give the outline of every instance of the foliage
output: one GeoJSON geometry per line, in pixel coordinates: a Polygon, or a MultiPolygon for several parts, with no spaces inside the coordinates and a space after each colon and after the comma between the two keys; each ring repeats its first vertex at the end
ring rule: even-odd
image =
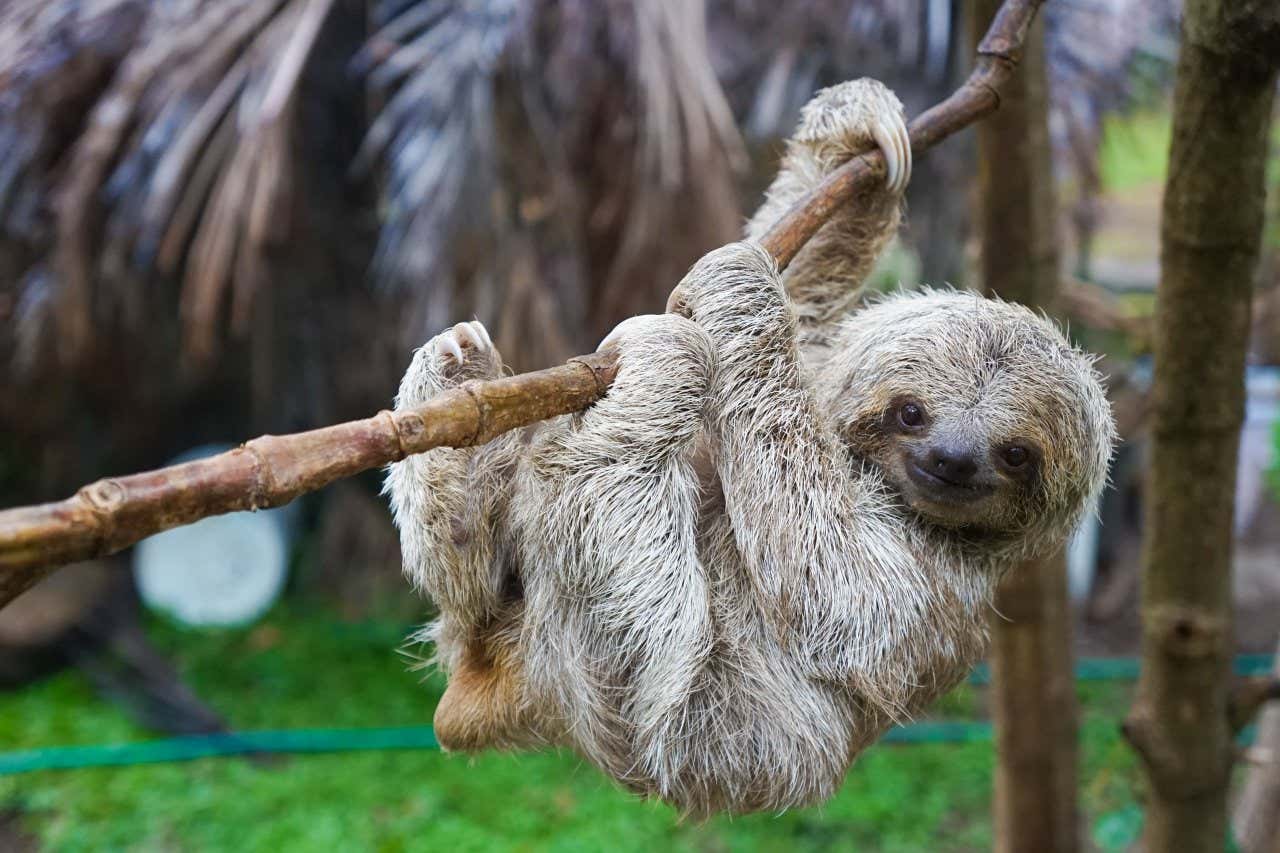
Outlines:
{"type": "Polygon", "coordinates": [[[1171,118],[1166,110],[1154,110],[1135,113],[1127,116],[1112,116],[1105,123],[1100,155],[1101,172],[1104,185],[1109,190],[1119,190],[1162,181],[1166,173],[1171,129],[1171,118]]]}
{"type": "MultiPolygon", "coordinates": [[[[775,850],[860,849],[883,850],[982,850],[990,848],[989,806],[993,756],[988,742],[875,747],[857,763],[840,794],[824,808],[691,824],[661,805],[637,802],[570,754],[486,755],[472,760],[425,750],[243,759],[210,759],[190,763],[44,773],[0,778],[0,810],[20,809],[27,825],[51,850],[123,849],[274,850],[350,849],[397,850],[580,849],[775,850]]],[[[393,650],[403,633],[390,624],[345,625],[283,606],[256,628],[200,634],[156,624],[152,633],[161,646],[174,652],[194,687],[239,728],[427,725],[442,684],[435,676],[422,681],[393,650]]],[[[92,695],[78,675],[66,674],[17,694],[0,697],[0,740],[7,748],[128,741],[148,737],[92,695]]],[[[1127,698],[1114,684],[1082,686],[1084,806],[1092,816],[1132,808],[1133,758],[1116,735],[1115,722],[1127,698]]],[[[966,686],[943,700],[934,713],[970,719],[982,712],[982,691],[966,686]]]]}

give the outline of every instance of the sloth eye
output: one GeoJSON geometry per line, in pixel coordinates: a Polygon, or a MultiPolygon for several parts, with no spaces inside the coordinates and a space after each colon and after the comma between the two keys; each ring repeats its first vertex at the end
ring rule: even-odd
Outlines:
{"type": "Polygon", "coordinates": [[[1031,452],[1027,447],[1015,444],[1004,448],[1001,452],[1001,456],[1006,465],[1015,469],[1020,468],[1030,461],[1031,457],[1031,452]]]}
{"type": "Polygon", "coordinates": [[[909,402],[902,405],[898,411],[898,420],[905,428],[917,428],[923,425],[924,421],[924,412],[920,405],[912,402],[909,402]]]}

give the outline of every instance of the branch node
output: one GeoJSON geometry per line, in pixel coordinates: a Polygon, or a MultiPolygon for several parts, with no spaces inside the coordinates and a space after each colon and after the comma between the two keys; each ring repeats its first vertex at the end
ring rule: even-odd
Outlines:
{"type": "Polygon", "coordinates": [[[80,501],[89,511],[95,519],[93,557],[108,552],[111,541],[116,529],[116,512],[126,504],[127,492],[124,486],[114,479],[107,478],[92,483],[79,490],[78,495],[80,501]]]}
{"type": "Polygon", "coordinates": [[[1024,0],[1024,2],[1007,2],[1002,4],[977,49],[979,56],[990,57],[1005,64],[1011,69],[1020,63],[1024,44],[1035,13],[1044,0],[1024,0]]]}
{"type": "Polygon", "coordinates": [[[476,392],[483,390],[483,386],[478,380],[470,380],[463,383],[458,387],[465,393],[472,403],[475,409],[475,429],[462,446],[475,446],[483,442],[486,438],[490,420],[489,407],[482,394],[476,392]]]}
{"type": "Polygon", "coordinates": [[[115,480],[109,478],[100,480],[83,488],[80,493],[83,499],[96,515],[108,515],[112,513],[122,505],[126,496],[126,489],[115,480]]]}
{"type": "Polygon", "coordinates": [[[602,353],[598,352],[588,355],[578,356],[568,359],[567,363],[580,365],[586,368],[590,373],[597,386],[598,393],[602,395],[606,392],[616,376],[619,367],[616,352],[602,353]]]}
{"type": "Polygon", "coordinates": [[[409,448],[417,448],[426,429],[425,421],[419,413],[413,410],[407,410],[391,414],[397,438],[397,445],[405,456],[414,451],[409,448]]]}
{"type": "Polygon", "coordinates": [[[986,90],[990,95],[994,102],[993,110],[998,110],[1001,105],[1001,96],[998,89],[985,81],[980,81],[977,85],[986,90]]]}
{"type": "Polygon", "coordinates": [[[250,509],[255,511],[269,505],[268,498],[273,490],[268,482],[271,474],[271,467],[258,450],[256,443],[266,436],[243,443],[239,449],[249,454],[253,462],[253,474],[250,493],[250,509]]]}
{"type": "MultiPolygon", "coordinates": [[[[393,461],[399,461],[404,459],[408,455],[400,430],[400,426],[391,410],[384,409],[375,414],[375,419],[384,421],[394,439],[395,445],[395,453],[393,461]]],[[[417,423],[421,423],[420,418],[417,423]]]]}
{"type": "Polygon", "coordinates": [[[1222,619],[1201,609],[1179,605],[1151,607],[1147,619],[1146,632],[1168,656],[1184,660],[1196,660],[1224,652],[1225,623],[1222,619]]]}

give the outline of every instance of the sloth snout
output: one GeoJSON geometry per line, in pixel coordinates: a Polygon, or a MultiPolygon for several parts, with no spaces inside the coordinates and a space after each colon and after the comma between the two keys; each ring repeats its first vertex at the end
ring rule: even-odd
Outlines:
{"type": "Polygon", "coordinates": [[[956,485],[965,485],[971,482],[978,471],[977,454],[973,448],[956,444],[937,444],[929,447],[922,465],[928,473],[948,483],[956,485]]]}

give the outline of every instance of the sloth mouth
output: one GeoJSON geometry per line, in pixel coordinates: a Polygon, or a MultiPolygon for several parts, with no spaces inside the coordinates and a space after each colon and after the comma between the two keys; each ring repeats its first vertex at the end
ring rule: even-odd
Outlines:
{"type": "Polygon", "coordinates": [[[905,466],[907,474],[924,499],[939,503],[953,505],[959,505],[973,503],[992,494],[995,490],[994,485],[983,482],[958,482],[942,477],[923,468],[912,460],[905,466]]]}

